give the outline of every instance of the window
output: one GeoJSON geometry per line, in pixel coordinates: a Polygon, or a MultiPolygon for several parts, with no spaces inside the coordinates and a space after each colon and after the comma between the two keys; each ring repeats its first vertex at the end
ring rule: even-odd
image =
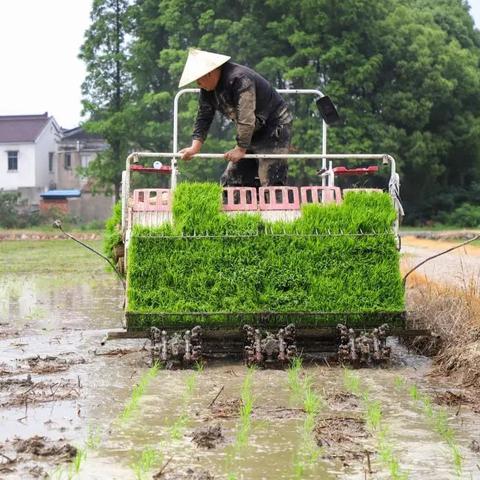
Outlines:
{"type": "Polygon", "coordinates": [[[90,159],[90,155],[84,154],[82,154],[81,157],[81,166],[84,168],[88,167],[88,166],[90,159]]]}
{"type": "Polygon", "coordinates": [[[48,169],[49,173],[51,173],[53,172],[53,168],[54,152],[49,152],[48,157],[48,169]]]}
{"type": "Polygon", "coordinates": [[[18,151],[9,151],[7,152],[8,160],[8,171],[17,171],[18,169],[18,151]]]}
{"type": "Polygon", "coordinates": [[[64,168],[68,170],[71,169],[71,153],[67,152],[65,152],[64,155],[64,168]]]}

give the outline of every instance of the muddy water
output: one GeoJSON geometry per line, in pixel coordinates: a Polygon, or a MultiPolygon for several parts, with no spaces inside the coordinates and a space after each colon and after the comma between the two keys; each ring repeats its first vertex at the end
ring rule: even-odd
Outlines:
{"type": "MultiPolygon", "coordinates": [[[[138,413],[132,420],[115,425],[101,447],[87,459],[81,478],[129,478],[133,478],[131,466],[140,456],[143,448],[154,448],[163,455],[160,464],[171,458],[168,468],[174,471],[183,471],[187,466],[199,471],[208,471],[216,478],[227,478],[231,472],[244,479],[305,479],[332,478],[365,479],[366,458],[348,459],[334,458],[337,452],[319,449],[320,458],[307,468],[302,476],[296,478],[294,470],[294,458],[300,447],[304,412],[295,409],[299,406],[289,391],[286,373],[277,371],[257,371],[254,376],[253,388],[255,404],[249,443],[231,459],[233,442],[239,418],[215,418],[208,406],[223,385],[224,389],[218,401],[238,398],[245,372],[241,366],[211,366],[198,375],[198,388],[188,407],[189,420],[181,440],[171,439],[171,426],[182,411],[179,399],[185,386],[186,372],[160,372],[143,399],[138,413]],[[200,449],[191,442],[192,431],[207,423],[221,423],[225,441],[209,451],[200,449]]],[[[395,377],[400,376],[420,385],[427,367],[426,362],[409,359],[411,366],[398,366],[388,370],[363,370],[358,372],[373,398],[381,403],[388,436],[403,470],[409,473],[409,478],[422,479],[430,478],[445,479],[456,478],[448,446],[432,428],[421,408],[410,397],[407,390],[401,391],[395,386],[395,377]]],[[[460,478],[479,478],[477,465],[479,458],[468,448],[471,440],[479,437],[479,417],[466,411],[456,416],[455,408],[450,417],[463,458],[463,471],[460,478]]],[[[311,367],[305,370],[314,377],[317,389],[327,401],[333,394],[344,391],[342,375],[338,368],[311,367]]],[[[362,416],[362,408],[344,409],[339,403],[322,407],[320,417],[333,415],[362,416]]],[[[372,456],[372,478],[390,478],[387,470],[372,456]]],[[[375,438],[367,438],[364,448],[375,449],[375,438]]]]}
{"type": "MultiPolygon", "coordinates": [[[[140,340],[118,341],[101,346],[100,341],[106,330],[121,327],[122,290],[114,276],[104,270],[102,263],[72,243],[62,244],[62,271],[55,271],[55,258],[47,241],[44,248],[36,247],[37,263],[26,246],[17,241],[16,254],[8,248],[15,265],[0,272],[0,424],[0,452],[18,461],[6,467],[4,457],[0,458],[0,478],[39,478],[49,472],[55,478],[67,478],[68,463],[59,456],[25,455],[12,449],[13,437],[29,439],[36,435],[82,447],[91,439],[86,458],[74,479],[136,479],[133,466],[147,448],[158,452],[156,462],[143,477],[150,478],[168,462],[163,478],[210,478],[205,475],[181,475],[190,467],[197,473],[208,472],[215,479],[335,479],[390,478],[388,470],[377,458],[378,442],[364,426],[361,433],[345,430],[340,437],[340,444],[316,449],[316,455],[301,475],[295,472],[295,460],[303,446],[305,414],[300,400],[289,390],[287,372],[270,370],[254,372],[252,390],[255,401],[247,444],[235,450],[234,445],[239,423],[238,400],[247,369],[237,364],[212,364],[196,374],[196,384],[189,397],[185,397],[191,371],[161,371],[150,383],[130,419],[120,420],[120,415],[130,396],[132,387],[148,369],[149,355],[140,340]],[[212,450],[196,446],[191,437],[199,427],[221,425],[222,436],[212,450]],[[357,439],[355,455],[344,445],[357,439]],[[27,273],[21,263],[27,254],[30,259],[27,273]],[[372,474],[368,473],[368,462],[364,450],[369,450],[372,474]],[[44,255],[51,255],[51,262],[45,267],[44,255]],[[64,263],[65,255],[72,254],[72,262],[64,263]],[[174,436],[172,427],[182,421],[174,436]],[[213,406],[208,406],[223,387],[213,406]],[[12,386],[11,380],[22,382],[12,386]]],[[[412,400],[407,387],[399,385],[398,378],[430,394],[452,390],[452,386],[428,379],[429,360],[412,354],[394,344],[395,359],[390,369],[357,370],[363,388],[368,389],[369,397],[380,402],[388,439],[403,470],[413,479],[456,479],[449,447],[434,430],[418,403],[412,400]]],[[[365,408],[360,398],[345,397],[342,368],[308,365],[303,370],[313,378],[316,391],[324,399],[318,421],[338,417],[363,422],[365,408]]],[[[480,418],[467,407],[445,407],[463,459],[461,478],[480,478],[480,457],[469,448],[473,439],[480,442],[480,418]]],[[[0,266],[5,258],[0,244],[0,266]]]]}

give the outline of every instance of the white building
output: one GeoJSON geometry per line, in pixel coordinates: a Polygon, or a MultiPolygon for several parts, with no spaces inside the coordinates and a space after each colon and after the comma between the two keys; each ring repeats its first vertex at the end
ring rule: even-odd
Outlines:
{"type": "Polygon", "coordinates": [[[56,181],[55,162],[55,154],[61,134],[61,130],[54,118],[45,113],[41,115],[28,115],[0,116],[0,189],[8,191],[17,191],[32,204],[39,204],[40,194],[54,186],[56,181]]]}
{"type": "MultiPolygon", "coordinates": [[[[75,198],[69,198],[64,208],[65,213],[82,221],[103,220],[110,216],[114,198],[99,192],[94,196],[91,191],[91,182],[86,178],[82,178],[79,174],[80,167],[86,167],[97,155],[108,147],[105,141],[97,135],[87,133],[80,127],[68,130],[61,129],[53,117],[46,113],[41,115],[20,115],[0,116],[0,190],[19,192],[28,205],[40,206],[42,211],[49,207],[49,196],[55,200],[59,191],[75,189],[75,198]],[[41,195],[45,197],[41,201],[41,195]]],[[[52,205],[56,206],[52,199],[52,205]]]]}

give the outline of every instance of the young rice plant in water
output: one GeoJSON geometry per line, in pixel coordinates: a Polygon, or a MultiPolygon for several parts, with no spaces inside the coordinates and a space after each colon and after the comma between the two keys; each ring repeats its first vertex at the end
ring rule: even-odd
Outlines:
{"type": "Polygon", "coordinates": [[[344,385],[346,390],[362,399],[365,420],[368,430],[376,437],[378,456],[381,462],[388,470],[392,480],[404,480],[408,479],[408,474],[402,470],[388,434],[388,428],[384,425],[381,405],[379,401],[371,399],[369,391],[361,385],[360,377],[348,369],[344,369],[344,385]]]}
{"type": "Polygon", "coordinates": [[[301,444],[294,456],[293,469],[293,474],[295,479],[302,479],[307,469],[313,465],[317,460],[321,451],[315,443],[314,433],[316,418],[322,406],[322,399],[315,390],[313,384],[313,379],[309,376],[302,376],[302,359],[297,356],[292,362],[287,372],[288,382],[289,387],[297,401],[300,401],[306,414],[302,427],[301,434],[301,444]]]}
{"type": "Polygon", "coordinates": [[[124,409],[120,415],[120,420],[124,421],[129,419],[137,408],[140,400],[145,393],[146,389],[150,382],[158,373],[160,366],[158,363],[155,363],[149,370],[142,375],[137,385],[136,384],[132,391],[131,396],[124,409]]]}
{"type": "Polygon", "coordinates": [[[433,406],[431,398],[426,394],[421,393],[417,386],[413,384],[409,386],[404,384],[404,386],[408,391],[411,398],[421,409],[427,420],[435,432],[437,432],[442,439],[448,446],[450,450],[452,463],[457,477],[461,477],[463,468],[462,465],[462,458],[458,444],[457,444],[454,431],[449,424],[448,415],[446,410],[441,408],[436,408],[433,406]]]}

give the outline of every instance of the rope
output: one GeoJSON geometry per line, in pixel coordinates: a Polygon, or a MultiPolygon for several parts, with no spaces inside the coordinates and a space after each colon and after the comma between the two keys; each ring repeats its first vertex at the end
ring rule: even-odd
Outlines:
{"type": "Polygon", "coordinates": [[[61,221],[56,219],[52,226],[60,229],[64,235],[68,237],[81,245],[99,256],[108,262],[115,272],[120,280],[125,291],[126,287],[125,281],[119,272],[116,267],[111,261],[111,260],[91,247],[69,234],[63,230],[61,221]]]}

